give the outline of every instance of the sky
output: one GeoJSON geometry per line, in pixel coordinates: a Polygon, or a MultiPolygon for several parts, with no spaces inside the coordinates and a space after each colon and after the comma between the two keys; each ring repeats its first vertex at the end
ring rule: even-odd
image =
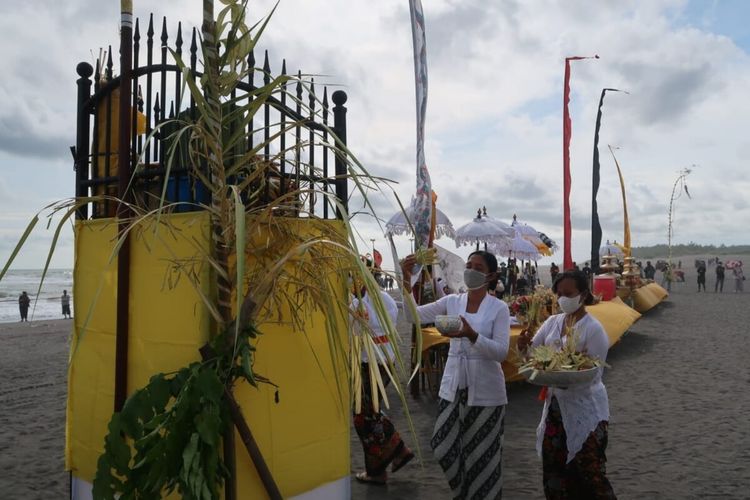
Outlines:
{"type": "MultiPolygon", "coordinates": [[[[440,207],[457,227],[469,221],[483,205],[490,215],[509,222],[514,215],[562,244],[562,97],[564,57],[598,55],[600,59],[572,63],[571,96],[572,253],[576,262],[589,259],[593,136],[599,94],[605,86],[629,91],[607,94],[600,138],[601,182],[598,200],[604,239],[622,240],[622,207],[616,171],[606,145],[616,147],[626,184],[633,246],[666,243],[669,200],[679,170],[694,166],[687,181],[692,197],[677,199],[673,237],[676,243],[743,244],[750,243],[750,172],[745,163],[750,154],[748,130],[750,74],[750,3],[739,0],[643,0],[590,2],[581,0],[423,0],[426,25],[429,89],[426,128],[426,158],[440,207]]],[[[0,77],[0,261],[5,262],[32,216],[49,202],[74,196],[74,173],[70,146],[75,143],[76,65],[83,60],[92,63],[99,48],[118,44],[119,0],[30,0],[0,3],[0,45],[4,50],[6,68],[0,77]]],[[[410,24],[407,0],[282,0],[261,43],[275,61],[285,58],[290,69],[299,68],[348,93],[348,146],[372,174],[392,179],[394,192],[407,204],[415,189],[415,106],[410,24]]],[[[199,25],[201,2],[197,0],[134,0],[136,17],[167,16],[171,29],[180,19],[186,27],[199,25]]],[[[37,228],[16,262],[15,268],[42,268],[55,228],[37,228]]],[[[372,218],[358,217],[354,221],[364,252],[372,240],[390,263],[382,229],[372,218]]],[[[53,267],[73,267],[73,236],[68,224],[57,246],[53,267]]],[[[378,216],[386,220],[399,209],[390,190],[373,198],[378,216]]],[[[272,9],[272,1],[250,1],[250,18],[259,19],[272,9]]],[[[436,242],[466,257],[469,250],[442,238],[436,242]]],[[[399,254],[408,253],[409,240],[404,236],[396,238],[399,254]]],[[[562,261],[562,252],[542,262],[562,261]]]]}

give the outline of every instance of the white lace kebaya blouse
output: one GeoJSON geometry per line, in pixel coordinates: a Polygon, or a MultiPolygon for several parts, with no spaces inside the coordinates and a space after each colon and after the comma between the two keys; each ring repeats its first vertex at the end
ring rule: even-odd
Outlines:
{"type": "MultiPolygon", "coordinates": [[[[603,366],[590,384],[571,386],[566,389],[549,387],[540,423],[537,429],[537,451],[540,457],[545,430],[545,423],[552,396],[557,398],[565,431],[568,454],[567,461],[570,462],[581,448],[591,432],[595,430],[599,422],[609,420],[609,409],[607,392],[602,380],[603,366]]],[[[605,362],[610,342],[606,333],[598,320],[588,313],[572,327],[580,335],[576,349],[580,352],[585,351],[591,356],[605,362]]],[[[533,337],[532,346],[548,345],[560,348],[565,345],[569,337],[567,335],[561,339],[561,333],[564,326],[565,314],[558,314],[548,318],[533,337]]]]}
{"type": "MultiPolygon", "coordinates": [[[[504,302],[488,294],[481,303],[476,313],[466,313],[467,293],[447,295],[430,304],[417,306],[420,324],[433,323],[437,315],[456,315],[463,316],[471,327],[477,332],[478,336],[474,344],[467,338],[452,338],[439,392],[439,397],[452,402],[458,389],[468,388],[468,406],[498,406],[507,404],[507,399],[504,376],[501,365],[508,352],[510,335],[510,317],[508,307],[504,302]]],[[[410,307],[404,307],[408,320],[415,322],[410,316],[410,307]]],[[[413,300],[410,294],[405,294],[407,300],[413,300]]]]}
{"type": "MultiPolygon", "coordinates": [[[[380,322],[376,312],[372,304],[369,294],[365,293],[362,302],[365,308],[369,318],[368,322],[376,348],[380,348],[385,358],[391,361],[395,360],[395,354],[392,346],[380,322]]],[[[387,313],[390,317],[393,324],[395,325],[397,321],[398,311],[398,306],[392,297],[387,292],[380,290],[381,299],[387,313]]],[[[361,356],[361,363],[368,363],[368,355],[365,349],[362,349],[361,356]]],[[[352,301],[352,310],[356,310],[360,301],[355,297],[352,301]]],[[[384,360],[378,358],[378,362],[382,364],[384,360]]]]}

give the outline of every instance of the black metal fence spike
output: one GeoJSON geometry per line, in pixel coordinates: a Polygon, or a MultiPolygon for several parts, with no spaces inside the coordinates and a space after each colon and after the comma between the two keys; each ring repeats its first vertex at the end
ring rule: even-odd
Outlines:
{"type": "Polygon", "coordinates": [[[106,68],[106,76],[107,80],[111,80],[113,76],[113,68],[112,49],[110,44],[108,51],[108,58],[106,68]]]}
{"type": "Polygon", "coordinates": [[[197,31],[195,27],[192,30],[192,35],[190,47],[189,52],[190,50],[190,64],[191,70],[194,74],[196,68],[197,62],[197,52],[198,48],[197,41],[197,31]]]}
{"type": "Polygon", "coordinates": [[[297,97],[301,102],[302,96],[302,80],[301,71],[298,70],[297,76],[296,91],[297,97]]]}
{"type": "Polygon", "coordinates": [[[270,83],[270,74],[271,70],[270,65],[268,52],[266,49],[264,57],[264,64],[263,68],[264,76],[264,83],[266,84],[270,83]]]}
{"type": "Polygon", "coordinates": [[[136,18],[135,23],[135,25],[133,37],[134,44],[137,46],[140,40],[139,22],[139,18],[136,18]]]}
{"type": "Polygon", "coordinates": [[[324,88],[323,98],[322,100],[323,106],[324,108],[328,108],[329,103],[328,98],[327,86],[325,87],[324,88]]]}
{"type": "Polygon", "coordinates": [[[182,53],[182,49],[183,41],[182,35],[181,22],[178,22],[178,27],[175,44],[177,54],[181,54],[182,53]]]}
{"type": "Polygon", "coordinates": [[[193,27],[192,30],[191,42],[190,49],[190,53],[192,54],[196,53],[198,48],[197,41],[197,31],[195,27],[193,27]]]}
{"type": "Polygon", "coordinates": [[[95,84],[98,86],[98,82],[100,81],[101,77],[101,62],[97,58],[94,75],[95,84]]]}
{"type": "Polygon", "coordinates": [[[283,58],[282,63],[281,75],[286,75],[287,73],[286,64],[286,60],[284,59],[283,58]]]}
{"type": "Polygon", "coordinates": [[[147,34],[148,38],[153,38],[154,33],[153,22],[153,13],[151,13],[149,17],[149,24],[147,30],[147,34]]]}
{"type": "Polygon", "coordinates": [[[165,46],[167,45],[168,37],[167,26],[167,22],[166,17],[163,17],[162,31],[161,36],[162,45],[165,46]]]}

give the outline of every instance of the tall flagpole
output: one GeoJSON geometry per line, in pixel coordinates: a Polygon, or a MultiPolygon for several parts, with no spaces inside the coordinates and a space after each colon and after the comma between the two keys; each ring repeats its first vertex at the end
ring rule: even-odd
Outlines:
{"type": "MultiPolygon", "coordinates": [[[[425,160],[424,143],[424,135],[428,89],[425,22],[421,0],[409,0],[409,5],[412,33],[415,78],[416,120],[417,133],[416,142],[416,195],[413,202],[414,214],[414,249],[424,249],[429,248],[432,223],[432,215],[433,203],[431,181],[425,160]]],[[[414,376],[421,352],[421,334],[417,325],[412,325],[412,343],[413,347],[412,366],[412,378],[410,384],[411,394],[416,398],[419,394],[419,383],[418,378],[414,376]]],[[[419,304],[423,301],[421,294],[423,287],[421,283],[415,290],[419,304]]],[[[423,281],[425,276],[423,272],[421,276],[423,281]]]]}
{"type": "Polygon", "coordinates": [[[598,274],[599,266],[599,249],[601,245],[602,235],[602,230],[599,219],[598,213],[597,196],[600,183],[600,165],[598,145],[599,141],[599,134],[601,125],[603,104],[605,95],[607,91],[622,92],[618,89],[610,88],[603,88],[601,94],[598,107],[595,129],[594,140],[592,178],[592,216],[591,239],[591,267],[594,272],[598,274]]]}
{"type": "Polygon", "coordinates": [[[624,257],[629,257],[632,255],[631,248],[631,239],[629,221],[624,180],[619,163],[614,153],[614,149],[618,149],[608,145],[609,150],[614,160],[618,174],[620,183],[623,205],[623,237],[624,257]]]}
{"type": "Polygon", "coordinates": [[[432,201],[430,176],[426,164],[424,148],[424,136],[428,88],[425,23],[421,0],[409,0],[413,45],[415,77],[416,115],[417,134],[416,143],[416,194],[414,202],[415,212],[414,216],[415,248],[427,248],[429,244],[429,239],[431,224],[432,201]]]}
{"type": "Polygon", "coordinates": [[[691,197],[687,187],[686,180],[687,176],[691,173],[692,168],[684,168],[680,170],[678,178],[675,180],[671,194],[668,215],[668,262],[670,273],[671,275],[672,263],[672,243],[675,202],[681,196],[683,189],[689,199],[691,197]]]}
{"type": "Polygon", "coordinates": [[[568,108],[570,89],[570,61],[595,58],[598,59],[598,55],[584,57],[578,56],[565,58],[564,88],[563,97],[563,213],[564,239],[563,270],[567,270],[573,268],[571,242],[570,201],[569,203],[571,185],[569,147],[572,131],[572,127],[568,108]]]}

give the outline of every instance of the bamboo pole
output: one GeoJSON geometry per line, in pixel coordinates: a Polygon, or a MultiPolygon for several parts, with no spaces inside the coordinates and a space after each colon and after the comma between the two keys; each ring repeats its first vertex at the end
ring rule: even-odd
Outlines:
{"type": "MultiPolygon", "coordinates": [[[[230,426],[229,431],[233,433],[236,428],[262,482],[267,494],[271,500],[279,500],[283,498],[270,470],[261,452],[243,415],[240,407],[233,395],[230,387],[224,387],[224,395],[234,426],[230,426]]],[[[204,360],[215,357],[215,353],[207,343],[199,350],[204,360]]]]}
{"type": "MultiPolygon", "coordinates": [[[[130,212],[126,203],[129,196],[127,191],[130,178],[131,109],[132,37],[133,15],[132,0],[121,0],[121,21],[120,64],[121,68],[119,114],[118,160],[118,196],[120,200],[117,211],[118,231],[122,235],[127,229],[130,212]]],[[[118,255],[116,321],[114,412],[120,412],[127,397],[128,351],[129,337],[129,302],[130,280],[130,239],[126,236],[118,255]]]]}

